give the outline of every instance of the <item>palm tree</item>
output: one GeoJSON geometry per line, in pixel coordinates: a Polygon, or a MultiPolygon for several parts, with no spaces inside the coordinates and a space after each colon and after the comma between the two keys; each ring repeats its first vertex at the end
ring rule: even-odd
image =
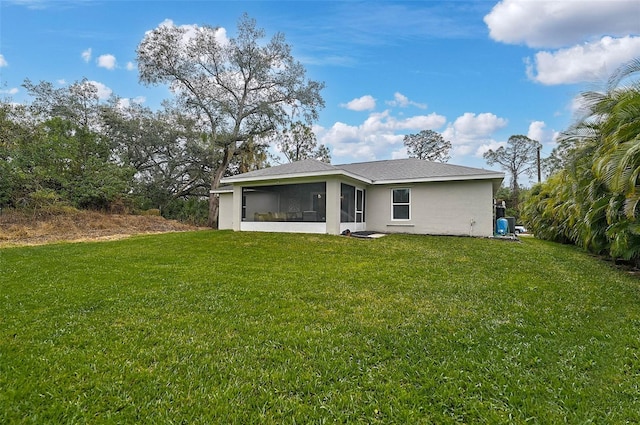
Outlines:
{"type": "Polygon", "coordinates": [[[607,252],[615,258],[640,260],[640,225],[636,220],[640,214],[640,81],[632,78],[640,72],[640,59],[636,59],[615,72],[609,80],[604,92],[589,91],[581,96],[585,107],[586,115],[562,134],[558,144],[562,147],[564,169],[536,190],[536,194],[526,204],[525,213],[534,232],[538,226],[540,236],[555,240],[566,238],[572,242],[596,253],[607,252]]]}

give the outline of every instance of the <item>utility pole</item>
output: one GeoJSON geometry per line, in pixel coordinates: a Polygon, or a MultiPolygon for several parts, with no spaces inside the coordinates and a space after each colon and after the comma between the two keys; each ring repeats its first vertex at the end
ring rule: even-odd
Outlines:
{"type": "Polygon", "coordinates": [[[542,147],[538,146],[537,151],[537,167],[538,179],[538,183],[542,182],[541,181],[541,160],[540,156],[541,152],[541,148],[542,147]]]}

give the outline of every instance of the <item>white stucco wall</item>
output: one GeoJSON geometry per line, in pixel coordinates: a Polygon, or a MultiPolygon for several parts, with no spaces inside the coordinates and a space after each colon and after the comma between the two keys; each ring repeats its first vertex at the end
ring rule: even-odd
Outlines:
{"type": "Polygon", "coordinates": [[[408,233],[444,235],[493,236],[493,200],[492,183],[488,181],[461,181],[455,182],[420,183],[405,185],[381,186],[370,186],[367,190],[366,221],[368,230],[378,231],[388,233],[408,233]],[[392,220],[392,188],[411,188],[410,206],[411,212],[410,220],[392,220]]]}
{"type": "Polygon", "coordinates": [[[221,230],[226,230],[233,229],[233,193],[220,193],[219,196],[219,209],[218,228],[221,230]]]}

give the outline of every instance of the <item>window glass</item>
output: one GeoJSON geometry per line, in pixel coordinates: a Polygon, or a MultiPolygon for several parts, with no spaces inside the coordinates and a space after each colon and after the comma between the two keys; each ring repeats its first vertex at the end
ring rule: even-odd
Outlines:
{"type": "Polygon", "coordinates": [[[407,205],[394,205],[393,210],[393,214],[394,214],[393,218],[397,220],[404,219],[409,219],[409,206],[407,205]]]}
{"type": "Polygon", "coordinates": [[[353,186],[342,183],[341,186],[341,222],[345,223],[354,221],[355,213],[355,207],[354,203],[355,199],[355,187],[353,186]]]}
{"type": "Polygon", "coordinates": [[[392,220],[410,220],[410,189],[406,188],[401,189],[393,189],[392,194],[392,220]]]}
{"type": "Polygon", "coordinates": [[[364,210],[364,190],[358,189],[356,191],[356,222],[361,223],[365,221],[364,210]]]}
{"type": "Polygon", "coordinates": [[[396,203],[409,203],[409,189],[394,189],[393,192],[393,202],[396,203]]]}

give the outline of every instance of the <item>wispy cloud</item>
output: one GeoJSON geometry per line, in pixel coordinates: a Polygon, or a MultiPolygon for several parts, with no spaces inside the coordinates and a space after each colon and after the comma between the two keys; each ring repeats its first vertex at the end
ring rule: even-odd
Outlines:
{"type": "Polygon", "coordinates": [[[7,67],[8,65],[8,63],[2,54],[0,54],[0,68],[3,67],[7,67]]]}
{"type": "Polygon", "coordinates": [[[26,7],[26,8],[34,10],[40,10],[54,8],[66,8],[91,4],[92,0],[2,0],[7,4],[9,4],[26,7]]]}
{"type": "Polygon", "coordinates": [[[419,103],[411,100],[406,96],[398,92],[394,93],[394,100],[385,102],[390,106],[405,108],[410,106],[414,106],[422,109],[426,109],[427,105],[423,103],[419,103]]]}
{"type": "Polygon", "coordinates": [[[91,59],[92,55],[92,50],[93,49],[89,48],[87,49],[81,53],[81,56],[84,61],[88,63],[91,59]]]}
{"type": "Polygon", "coordinates": [[[17,88],[13,88],[5,90],[0,90],[0,94],[5,94],[14,95],[18,93],[19,91],[19,89],[17,88]]]}
{"type": "Polygon", "coordinates": [[[304,46],[304,51],[300,54],[303,63],[350,67],[362,62],[369,56],[372,46],[390,46],[401,45],[415,40],[477,38],[485,37],[486,28],[478,18],[484,14],[487,9],[483,2],[469,3],[418,1],[398,3],[390,2],[320,2],[314,3],[321,9],[322,18],[310,25],[307,21],[296,24],[298,20],[293,12],[271,19],[271,26],[275,28],[282,27],[290,28],[287,32],[287,38],[295,40],[296,46],[304,46]]]}

